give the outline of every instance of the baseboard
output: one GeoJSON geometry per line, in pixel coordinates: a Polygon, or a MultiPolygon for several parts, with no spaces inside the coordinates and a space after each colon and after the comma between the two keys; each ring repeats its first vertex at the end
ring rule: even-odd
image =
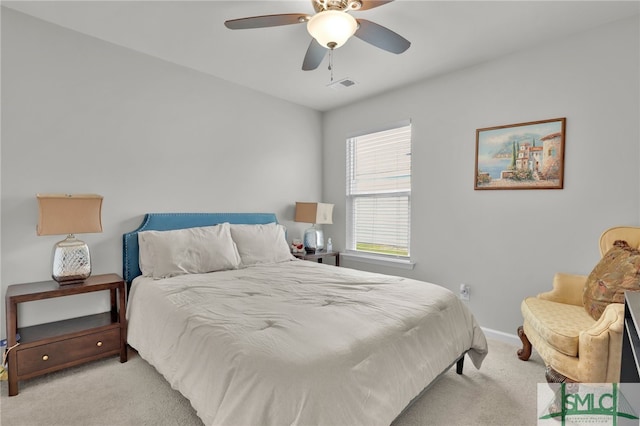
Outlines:
{"type": "Polygon", "coordinates": [[[521,346],[522,343],[518,336],[514,334],[511,334],[495,330],[489,328],[481,327],[487,338],[496,340],[516,346],[521,346]]]}

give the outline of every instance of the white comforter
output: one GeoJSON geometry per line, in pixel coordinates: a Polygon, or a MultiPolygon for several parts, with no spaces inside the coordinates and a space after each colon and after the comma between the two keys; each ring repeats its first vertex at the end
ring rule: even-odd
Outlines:
{"type": "Polygon", "coordinates": [[[466,350],[477,369],[487,353],[486,339],[469,310],[449,291],[436,285],[409,279],[363,272],[305,261],[293,261],[208,274],[186,275],[161,280],[139,277],[133,282],[128,305],[128,342],[178,390],[188,398],[206,425],[387,425],[433,380],[466,350]]]}

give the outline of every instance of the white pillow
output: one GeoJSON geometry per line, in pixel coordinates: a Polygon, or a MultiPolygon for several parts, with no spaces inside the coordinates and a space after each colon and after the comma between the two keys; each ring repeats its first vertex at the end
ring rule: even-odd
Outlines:
{"type": "Polygon", "coordinates": [[[238,268],[240,264],[240,257],[231,236],[229,222],[214,226],[199,227],[167,231],[143,231],[138,233],[139,249],[139,265],[143,275],[158,278],[164,278],[178,275],[194,273],[204,273],[238,268]]]}
{"type": "Polygon", "coordinates": [[[249,225],[235,224],[231,224],[231,234],[233,239],[236,244],[241,260],[243,266],[248,266],[261,263],[274,263],[287,261],[296,259],[291,253],[285,237],[285,228],[281,225],[274,223],[268,224],[249,225]]]}

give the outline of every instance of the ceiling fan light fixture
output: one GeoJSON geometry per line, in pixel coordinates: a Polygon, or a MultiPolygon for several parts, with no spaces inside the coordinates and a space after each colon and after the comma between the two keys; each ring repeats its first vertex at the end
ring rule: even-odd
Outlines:
{"type": "Polygon", "coordinates": [[[318,13],[311,17],[307,24],[307,29],[311,36],[322,46],[331,49],[337,48],[343,45],[355,32],[358,26],[357,21],[350,15],[344,11],[334,10],[327,10],[318,13]]]}

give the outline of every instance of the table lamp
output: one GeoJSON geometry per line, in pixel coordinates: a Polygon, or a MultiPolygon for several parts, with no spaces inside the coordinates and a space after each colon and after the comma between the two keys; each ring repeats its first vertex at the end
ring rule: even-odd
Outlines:
{"type": "Polygon", "coordinates": [[[77,239],[73,234],[102,232],[101,216],[102,196],[95,194],[37,194],[39,209],[39,219],[37,227],[37,235],[62,235],[67,234],[67,238],[55,244],[53,251],[53,257],[52,278],[62,285],[82,282],[91,275],[91,265],[89,248],[86,243],[77,239]]]}
{"type": "Polygon", "coordinates": [[[332,214],[334,205],[325,203],[301,202],[296,202],[295,222],[311,223],[313,226],[305,231],[303,243],[307,253],[314,253],[324,248],[324,235],[322,230],[315,227],[316,224],[332,224],[332,214]]]}

